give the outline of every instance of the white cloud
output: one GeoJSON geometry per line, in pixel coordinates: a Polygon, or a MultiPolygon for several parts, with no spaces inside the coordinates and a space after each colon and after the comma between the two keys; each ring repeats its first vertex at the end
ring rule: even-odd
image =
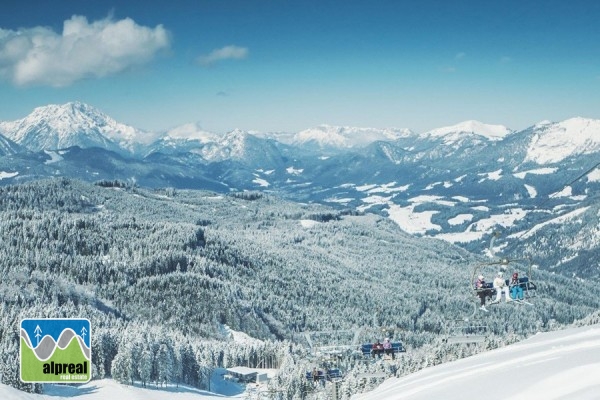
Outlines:
{"type": "Polygon", "coordinates": [[[124,70],[132,66],[145,63],[152,59],[158,51],[168,48],[170,44],[170,33],[161,25],[151,28],[138,25],[130,18],[115,21],[109,18],[89,23],[86,17],[76,15],[64,22],[62,35],[46,27],[39,27],[20,29],[16,31],[0,29],[0,78],[7,79],[18,85],[46,85],[58,87],[70,85],[79,79],[104,77],[124,70]]]}
{"type": "Polygon", "coordinates": [[[206,66],[210,66],[220,61],[231,59],[237,59],[235,60],[243,59],[247,57],[249,52],[247,48],[233,45],[229,45],[222,48],[213,50],[212,52],[207,55],[197,57],[197,60],[200,65],[206,66]]]}

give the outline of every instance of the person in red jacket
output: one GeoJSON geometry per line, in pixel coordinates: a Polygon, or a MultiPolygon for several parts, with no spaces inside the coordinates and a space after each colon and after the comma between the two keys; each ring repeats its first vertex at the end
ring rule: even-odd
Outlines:
{"type": "Polygon", "coordinates": [[[376,355],[381,356],[383,352],[383,345],[381,344],[379,340],[378,340],[373,344],[372,349],[372,357],[375,357],[376,355]]]}

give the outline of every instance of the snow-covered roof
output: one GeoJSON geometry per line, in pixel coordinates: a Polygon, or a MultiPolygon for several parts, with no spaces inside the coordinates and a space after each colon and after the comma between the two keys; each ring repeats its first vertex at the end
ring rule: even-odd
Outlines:
{"type": "Polygon", "coordinates": [[[236,367],[226,368],[227,372],[234,374],[245,376],[247,376],[257,374],[258,370],[242,366],[238,366],[236,367]]]}

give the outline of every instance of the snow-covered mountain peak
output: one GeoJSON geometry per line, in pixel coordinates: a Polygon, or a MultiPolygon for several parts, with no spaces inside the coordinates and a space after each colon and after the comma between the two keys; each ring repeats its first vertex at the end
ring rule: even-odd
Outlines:
{"type": "Polygon", "coordinates": [[[428,136],[441,137],[449,135],[472,134],[484,137],[490,140],[501,140],[512,132],[510,129],[502,125],[497,125],[485,124],[481,122],[473,120],[468,120],[454,125],[435,129],[424,133],[423,136],[428,136]]]}
{"type": "Polygon", "coordinates": [[[579,134],[593,136],[598,136],[598,128],[600,128],[600,120],[586,118],[580,117],[575,117],[563,121],[556,124],[567,131],[571,134],[579,134]]]}
{"type": "Polygon", "coordinates": [[[96,108],[80,102],[70,102],[62,105],[52,104],[36,108],[27,117],[14,123],[20,122],[19,126],[28,125],[38,125],[45,124],[54,129],[55,133],[61,136],[68,136],[74,129],[87,129],[92,128],[98,125],[104,125],[117,124],[116,122],[96,108]]]}
{"type": "Polygon", "coordinates": [[[252,139],[252,134],[237,128],[225,134],[217,143],[222,147],[226,147],[232,150],[231,151],[232,155],[240,156],[244,154],[246,146],[247,141],[252,139]]]}
{"type": "Polygon", "coordinates": [[[538,128],[549,125],[553,124],[553,122],[549,120],[543,120],[534,125],[534,128],[538,128]]]}
{"type": "Polygon", "coordinates": [[[222,161],[228,159],[240,159],[245,157],[248,146],[248,142],[252,140],[253,136],[247,132],[239,129],[235,129],[229,132],[213,141],[206,144],[200,151],[201,156],[208,161],[222,161]]]}
{"type": "Polygon", "coordinates": [[[322,147],[347,148],[360,147],[364,147],[373,142],[378,141],[393,141],[413,134],[410,130],[389,128],[384,129],[370,128],[348,127],[325,125],[321,125],[317,127],[304,130],[299,132],[292,137],[292,144],[307,144],[312,143],[322,147]]]}
{"type": "Polygon", "coordinates": [[[557,162],[569,157],[581,154],[587,154],[600,151],[600,120],[590,119],[580,117],[576,117],[560,122],[534,126],[533,131],[533,135],[530,141],[524,162],[530,161],[540,164],[545,164],[557,162]]]}
{"type": "Polygon", "coordinates": [[[189,123],[174,128],[168,131],[163,139],[164,140],[174,139],[185,140],[196,140],[202,143],[208,143],[217,141],[219,137],[217,134],[203,130],[198,123],[189,123]]]}
{"type": "Polygon", "coordinates": [[[249,134],[249,133],[245,131],[238,128],[235,128],[235,129],[231,131],[226,133],[224,137],[227,138],[234,139],[232,138],[239,139],[245,139],[249,134]]]}
{"type": "Polygon", "coordinates": [[[0,129],[10,139],[34,151],[57,149],[73,146],[90,147],[98,146],[114,150],[122,148],[132,151],[135,144],[148,143],[154,139],[155,135],[146,133],[124,124],[119,123],[97,109],[84,103],[78,102],[71,102],[61,105],[53,104],[35,108],[31,114],[20,120],[0,123],[0,129]]]}

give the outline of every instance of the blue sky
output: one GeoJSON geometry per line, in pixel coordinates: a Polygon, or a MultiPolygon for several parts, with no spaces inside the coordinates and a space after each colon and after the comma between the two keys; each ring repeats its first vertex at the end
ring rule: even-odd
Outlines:
{"type": "Polygon", "coordinates": [[[419,132],[471,119],[521,129],[545,119],[557,121],[576,116],[600,119],[600,1],[493,1],[399,0],[293,1],[257,0],[108,1],[74,0],[49,1],[3,0],[0,15],[0,121],[25,117],[34,107],[77,100],[95,106],[120,122],[156,132],[196,121],[205,130],[224,132],[235,128],[264,131],[296,131],[324,123],[336,125],[409,128],[419,132]]]}

